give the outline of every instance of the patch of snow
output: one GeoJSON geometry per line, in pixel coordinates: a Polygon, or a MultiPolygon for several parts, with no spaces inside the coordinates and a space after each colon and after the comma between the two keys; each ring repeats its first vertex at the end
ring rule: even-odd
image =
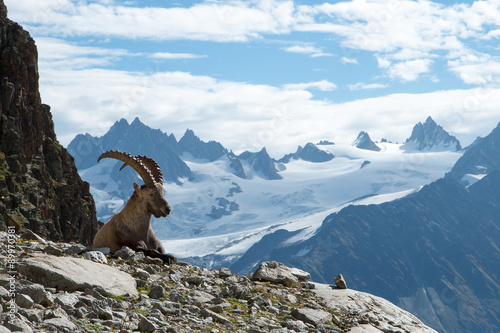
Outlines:
{"type": "Polygon", "coordinates": [[[483,177],[487,175],[488,174],[465,174],[461,180],[464,182],[465,182],[469,185],[466,186],[470,186],[472,185],[483,178],[483,177]]]}

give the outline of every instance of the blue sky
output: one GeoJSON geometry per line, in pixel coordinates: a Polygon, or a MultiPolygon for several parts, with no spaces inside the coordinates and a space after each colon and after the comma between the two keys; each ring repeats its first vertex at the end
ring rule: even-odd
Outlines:
{"type": "Polygon", "coordinates": [[[467,146],[475,137],[487,135],[500,120],[500,1],[455,2],[407,1],[281,1],[277,0],[219,1],[5,0],[11,19],[21,24],[34,38],[39,49],[40,86],[43,102],[51,105],[58,138],[65,146],[76,134],[87,132],[100,137],[117,120],[123,117],[131,121],[137,116],[148,125],[180,137],[188,127],[205,140],[217,140],[236,152],[257,150],[265,145],[274,157],[295,150],[297,145],[326,139],[340,143],[351,143],[360,131],[367,131],[374,140],[387,139],[401,143],[408,137],[414,124],[430,116],[467,146]]]}

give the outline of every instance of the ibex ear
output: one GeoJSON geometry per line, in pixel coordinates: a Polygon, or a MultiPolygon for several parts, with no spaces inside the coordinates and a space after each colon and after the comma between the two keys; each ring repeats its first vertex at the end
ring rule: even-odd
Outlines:
{"type": "Polygon", "coordinates": [[[134,181],[133,186],[135,190],[135,191],[139,192],[141,188],[140,185],[135,182],[134,181]]]}

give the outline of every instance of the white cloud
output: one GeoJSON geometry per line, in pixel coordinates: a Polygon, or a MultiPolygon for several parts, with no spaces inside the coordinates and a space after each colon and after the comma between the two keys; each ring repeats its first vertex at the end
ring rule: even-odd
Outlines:
{"type": "Polygon", "coordinates": [[[462,81],[468,84],[478,85],[495,84],[500,83],[500,61],[488,60],[490,61],[480,62],[463,63],[459,61],[450,62],[450,69],[454,72],[460,77],[462,81]]]}
{"type": "Polygon", "coordinates": [[[394,64],[389,68],[388,73],[389,77],[399,79],[403,81],[413,81],[417,79],[421,74],[429,72],[432,61],[429,59],[417,59],[415,60],[411,60],[400,62],[394,64]]]}
{"type": "Polygon", "coordinates": [[[359,64],[357,60],[354,58],[341,57],[340,60],[341,63],[346,64],[359,64]]]}
{"type": "MultiPolygon", "coordinates": [[[[497,38],[500,24],[500,1],[476,1],[471,4],[463,4],[447,6],[429,1],[398,1],[357,1],[330,3],[314,6],[312,11],[316,18],[326,14],[329,17],[321,22],[302,22],[295,27],[296,30],[332,33],[341,37],[341,45],[346,48],[374,52],[379,64],[379,68],[386,70],[388,76],[406,81],[417,80],[422,73],[427,73],[432,59],[444,55],[451,59],[455,59],[471,52],[468,45],[474,45],[473,40],[497,38]],[[403,69],[408,69],[409,73],[404,73],[403,69]]],[[[462,77],[470,82],[482,82],[472,78],[470,74],[462,77]]]]}
{"type": "Polygon", "coordinates": [[[262,34],[279,34],[288,33],[296,22],[301,19],[295,12],[295,8],[292,1],[275,1],[271,0],[252,2],[237,1],[225,2],[209,2],[197,4],[187,8],[177,7],[170,8],[134,7],[119,6],[106,3],[71,2],[66,0],[37,1],[33,0],[6,0],[12,18],[25,23],[30,31],[36,34],[49,34],[53,36],[107,36],[130,39],[142,38],[156,40],[174,40],[178,39],[195,40],[206,40],[222,42],[241,41],[262,37],[262,34]]]}
{"type": "Polygon", "coordinates": [[[311,45],[295,45],[282,49],[288,52],[294,53],[307,54],[313,57],[333,56],[333,54],[329,53],[325,53],[319,48],[315,47],[311,45]]]}
{"type": "Polygon", "coordinates": [[[191,59],[197,59],[206,57],[206,55],[199,55],[187,53],[176,53],[162,52],[159,52],[148,55],[149,58],[167,60],[191,59]]]}
{"type": "Polygon", "coordinates": [[[59,139],[65,146],[76,134],[88,132],[98,136],[103,135],[115,121],[123,117],[131,121],[137,116],[148,125],[181,136],[187,128],[192,128],[203,140],[217,140],[230,149],[240,152],[246,149],[256,151],[265,146],[272,155],[277,158],[296,149],[296,145],[327,139],[340,143],[350,143],[361,130],[368,131],[374,139],[384,137],[392,141],[403,141],[410,135],[413,125],[430,115],[441,125],[459,138],[463,144],[468,144],[478,135],[486,135],[498,121],[498,106],[500,102],[500,89],[443,91],[425,94],[398,94],[344,103],[335,103],[317,100],[306,89],[334,89],[334,84],[324,81],[278,87],[220,80],[207,76],[200,76],[182,72],[157,72],[148,74],[104,69],[60,70],[45,68],[42,63],[40,70],[42,101],[50,105],[59,139]]]}
{"type": "MultiPolygon", "coordinates": [[[[477,40],[489,40],[498,38],[500,29],[500,2],[494,0],[476,1],[470,4],[446,5],[429,1],[394,0],[384,1],[347,1],[317,5],[295,5],[293,1],[282,0],[228,1],[205,1],[186,7],[156,8],[149,7],[143,8],[133,4],[117,5],[115,1],[107,0],[100,1],[38,0],[6,0],[11,18],[22,23],[33,34],[57,37],[70,36],[95,36],[105,38],[146,39],[158,41],[171,40],[196,40],[226,42],[241,42],[265,38],[269,35],[283,35],[295,32],[309,32],[333,34],[340,38],[341,47],[351,49],[373,52],[375,57],[386,59],[378,65],[390,76],[404,81],[417,80],[433,58],[443,56],[453,60],[471,52],[469,48],[474,47],[477,40]],[[406,75],[400,71],[405,67],[412,72],[406,75]]],[[[298,45],[284,49],[289,52],[296,52],[318,57],[333,56],[317,46],[298,45]]],[[[481,82],[470,78],[475,74],[458,75],[470,82],[481,82]]],[[[341,62],[348,63],[353,59],[346,57],[341,62]]]]}
{"type": "Polygon", "coordinates": [[[39,58],[46,66],[50,66],[55,69],[68,68],[87,68],[104,66],[108,66],[118,59],[127,56],[135,56],[124,49],[114,49],[94,47],[82,46],[75,43],[70,43],[61,39],[42,37],[37,37],[36,43],[39,54],[44,55],[39,58]]]}
{"type": "Polygon", "coordinates": [[[357,90],[374,89],[378,89],[387,88],[388,86],[387,84],[375,83],[368,84],[360,82],[357,83],[348,85],[349,90],[353,91],[357,90]]]}
{"type": "Polygon", "coordinates": [[[332,91],[336,89],[337,89],[337,85],[326,80],[322,80],[320,81],[305,83],[291,84],[287,84],[283,85],[283,88],[287,90],[300,90],[313,89],[317,89],[323,91],[332,91]]]}

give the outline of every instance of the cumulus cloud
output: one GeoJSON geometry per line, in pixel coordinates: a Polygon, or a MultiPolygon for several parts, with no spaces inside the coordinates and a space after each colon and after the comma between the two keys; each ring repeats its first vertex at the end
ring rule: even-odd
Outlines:
{"type": "Polygon", "coordinates": [[[400,81],[413,81],[417,79],[421,74],[429,72],[432,60],[428,59],[415,59],[396,63],[389,68],[388,73],[389,77],[402,80],[400,81]]]}
{"type": "MultiPolygon", "coordinates": [[[[322,15],[329,15],[324,21],[302,22],[296,26],[296,30],[320,32],[341,36],[341,45],[345,48],[373,52],[379,63],[379,67],[386,70],[388,76],[405,81],[415,81],[423,74],[428,72],[432,59],[445,55],[450,59],[456,59],[471,54],[474,40],[497,38],[500,24],[500,3],[496,1],[477,1],[470,4],[460,4],[448,6],[428,1],[396,1],[365,1],[361,7],[357,1],[348,2],[328,3],[312,6],[315,17],[322,15]],[[406,68],[409,73],[402,73],[406,68]]],[[[483,82],[474,78],[469,74],[459,76],[468,82],[483,82]]],[[[478,66],[467,70],[481,70],[478,66]]]]}
{"type": "MultiPolygon", "coordinates": [[[[96,36],[129,39],[148,39],[157,41],[172,40],[194,40],[224,42],[242,42],[265,38],[270,35],[278,36],[298,32],[310,32],[331,34],[338,37],[342,48],[373,52],[375,58],[384,58],[384,64],[379,66],[391,77],[406,81],[418,80],[426,72],[434,57],[445,55],[448,59],[455,60],[471,52],[476,40],[496,40],[500,34],[500,3],[494,0],[476,1],[470,4],[446,5],[429,1],[394,0],[386,1],[364,1],[361,6],[356,0],[316,5],[295,5],[293,1],[284,0],[230,1],[204,1],[185,7],[153,8],[134,5],[119,5],[113,1],[99,1],[95,2],[60,0],[5,0],[13,19],[22,22],[32,33],[56,37],[69,36],[96,36]],[[407,67],[412,73],[405,74],[400,71],[407,67]]],[[[315,57],[333,56],[317,46],[297,45],[284,49],[288,52],[296,52],[315,57]]],[[[475,74],[458,75],[469,83],[483,81],[470,78],[475,74]]],[[[343,57],[340,62],[352,64],[353,58],[343,57]]],[[[477,66],[469,66],[467,70],[482,69],[477,66]]]]}
{"type": "MultiPolygon", "coordinates": [[[[307,88],[333,89],[334,84],[324,81],[279,87],[230,81],[182,72],[155,72],[150,74],[105,69],[47,70],[41,67],[41,92],[44,103],[50,104],[59,139],[66,146],[76,134],[86,132],[99,136],[103,135],[116,120],[123,117],[131,121],[137,116],[148,125],[174,134],[179,138],[187,128],[192,128],[203,140],[217,140],[236,152],[246,150],[259,151],[264,145],[275,158],[295,150],[297,145],[327,139],[340,143],[350,143],[361,130],[368,131],[373,138],[385,137],[393,141],[403,141],[410,135],[412,126],[430,115],[441,125],[455,135],[466,145],[478,135],[487,135],[498,121],[498,105],[500,101],[500,89],[440,91],[426,94],[397,94],[343,103],[335,103],[323,100],[315,100],[307,88]],[[428,110],[429,114],[422,114],[422,110],[428,110]]],[[[361,84],[358,88],[369,87],[361,84]]]]}
{"type": "Polygon", "coordinates": [[[154,40],[176,40],[180,39],[195,40],[205,40],[223,42],[245,41],[249,39],[261,38],[262,34],[279,34],[288,33],[295,23],[301,20],[295,11],[293,1],[260,1],[254,2],[236,1],[215,3],[210,1],[193,5],[187,8],[181,7],[161,8],[126,6],[104,3],[74,2],[63,0],[35,1],[35,0],[12,1],[6,0],[9,10],[15,14],[12,18],[26,23],[30,31],[39,34],[50,34],[56,36],[68,35],[79,36],[109,36],[130,39],[144,38],[154,40]]]}

